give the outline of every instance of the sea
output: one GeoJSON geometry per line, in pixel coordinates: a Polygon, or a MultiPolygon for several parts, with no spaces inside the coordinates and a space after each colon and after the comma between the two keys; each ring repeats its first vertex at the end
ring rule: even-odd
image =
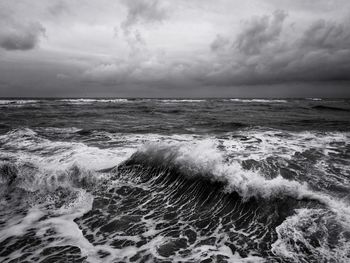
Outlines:
{"type": "Polygon", "coordinates": [[[0,263],[25,262],[151,262],[305,262],[350,262],[350,100],[310,98],[296,99],[93,99],[0,99],[0,263]]]}

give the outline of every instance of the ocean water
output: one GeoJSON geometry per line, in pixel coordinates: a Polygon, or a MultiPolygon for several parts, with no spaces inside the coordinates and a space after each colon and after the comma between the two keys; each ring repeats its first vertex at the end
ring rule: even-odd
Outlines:
{"type": "Polygon", "coordinates": [[[40,99],[22,100],[14,99],[0,100],[0,262],[319,262],[350,262],[350,100],[311,99],[214,99],[210,100],[176,99],[66,99],[48,100],[40,99]]]}

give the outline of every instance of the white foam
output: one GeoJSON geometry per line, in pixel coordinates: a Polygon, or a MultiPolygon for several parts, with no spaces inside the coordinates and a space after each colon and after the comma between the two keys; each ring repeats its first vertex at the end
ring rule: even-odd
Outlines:
{"type": "Polygon", "coordinates": [[[307,188],[305,184],[301,184],[295,181],[290,181],[279,176],[273,179],[269,180],[255,172],[243,170],[239,162],[234,160],[228,163],[226,162],[224,154],[217,149],[217,145],[215,141],[209,139],[205,139],[194,144],[176,144],[172,146],[160,144],[158,145],[147,145],[140,150],[151,156],[162,159],[167,162],[170,160],[173,164],[177,165],[181,170],[189,175],[195,174],[208,175],[210,180],[228,182],[227,189],[231,191],[236,191],[244,198],[248,199],[252,197],[259,197],[266,198],[277,197],[282,194],[287,196],[291,196],[300,199],[304,197],[307,192],[307,188]]]}
{"type": "Polygon", "coordinates": [[[334,132],[330,133],[320,132],[289,132],[287,133],[283,131],[273,130],[244,130],[231,133],[233,137],[222,141],[222,145],[224,146],[226,151],[232,153],[236,158],[241,160],[252,159],[259,161],[265,159],[270,156],[275,156],[280,158],[289,159],[296,153],[300,153],[308,150],[311,148],[318,150],[326,155],[333,150],[337,150],[337,146],[332,146],[332,143],[338,142],[345,143],[349,141],[350,137],[350,132],[334,132]],[[240,137],[244,138],[242,141],[240,137]]]}
{"type": "Polygon", "coordinates": [[[287,100],[275,99],[230,99],[230,101],[238,102],[251,103],[287,103],[287,100]]]}
{"type": "Polygon", "coordinates": [[[262,175],[257,171],[243,170],[239,161],[234,159],[227,161],[224,153],[218,150],[218,145],[216,141],[209,139],[205,139],[194,143],[184,143],[169,145],[158,144],[147,145],[141,150],[147,155],[160,160],[162,162],[170,162],[176,165],[180,170],[189,175],[198,174],[205,176],[211,180],[225,182],[227,186],[225,190],[237,192],[244,199],[248,199],[253,197],[266,199],[284,197],[291,197],[295,199],[309,199],[316,200],[328,206],[330,210],[338,215],[339,220],[342,220],[350,226],[350,207],[345,203],[321,192],[316,192],[310,189],[307,184],[283,178],[282,176],[278,176],[272,179],[268,179],[262,175]]]}
{"type": "Polygon", "coordinates": [[[322,99],[320,98],[305,98],[308,100],[318,101],[322,101],[322,99]]]}
{"type": "Polygon", "coordinates": [[[129,147],[101,149],[93,146],[87,146],[85,143],[53,141],[40,137],[36,132],[30,129],[21,129],[19,130],[12,131],[4,135],[0,136],[0,141],[5,148],[11,149],[11,151],[0,151],[0,156],[11,157],[17,160],[17,163],[32,163],[49,170],[64,170],[75,165],[92,170],[98,170],[108,168],[114,166],[128,158],[135,149],[129,147]]]}
{"type": "Polygon", "coordinates": [[[84,104],[101,103],[125,103],[130,101],[127,99],[86,99],[81,98],[77,99],[63,99],[59,101],[66,102],[73,104],[84,104]]]}
{"type": "MultiPolygon", "coordinates": [[[[26,170],[26,177],[32,174],[37,178],[55,178],[59,180],[64,173],[69,181],[69,172],[72,166],[78,166],[84,176],[89,176],[93,171],[114,166],[125,160],[142,145],[146,143],[139,151],[156,158],[171,162],[188,174],[200,174],[212,180],[225,182],[227,186],[226,190],[238,192],[243,198],[248,199],[254,197],[266,199],[287,196],[298,199],[307,198],[317,200],[325,205],[337,222],[341,223],[345,227],[350,226],[350,209],[346,203],[324,193],[312,191],[307,184],[285,179],[279,176],[273,179],[267,179],[258,171],[248,171],[241,168],[241,160],[252,159],[261,160],[270,156],[277,156],[281,158],[289,158],[296,153],[305,151],[311,147],[323,150],[326,155],[334,153],[337,146],[330,146],[334,142],[347,142],[349,138],[349,133],[324,133],[320,134],[308,132],[285,134],[279,131],[240,131],[234,134],[228,134],[224,139],[206,136],[184,135],[175,135],[167,136],[155,134],[113,134],[102,132],[100,133],[109,138],[109,142],[121,142],[112,144],[117,146],[106,149],[75,142],[68,142],[52,141],[41,137],[34,131],[27,128],[10,132],[0,137],[0,157],[15,160],[16,164],[23,165],[30,163],[35,165],[34,171],[26,170]],[[245,136],[249,139],[239,140],[240,136],[245,136]]],[[[30,211],[31,216],[13,231],[20,234],[25,232],[29,225],[35,225],[39,228],[38,235],[44,234],[49,227],[54,226],[59,236],[64,238],[53,245],[69,244],[81,247],[83,255],[88,256],[89,262],[99,262],[97,251],[101,249],[111,253],[108,259],[128,257],[143,249],[149,249],[153,255],[158,256],[156,248],[166,241],[161,235],[139,248],[132,246],[121,249],[113,249],[107,245],[93,246],[84,237],[73,219],[80,216],[91,208],[91,199],[85,191],[79,190],[77,198],[56,211],[57,217],[37,222],[44,211],[39,208],[30,211]]],[[[202,246],[191,254],[192,258],[201,258],[202,252],[211,249],[213,254],[219,254],[227,256],[233,262],[259,262],[264,260],[253,256],[243,259],[237,253],[233,255],[227,246],[221,244],[209,247],[202,246]]],[[[149,238],[159,233],[151,225],[155,223],[150,220],[147,225],[149,231],[143,234],[149,238]]],[[[288,255],[288,247],[276,243],[275,247],[276,253],[288,255]]],[[[281,229],[289,224],[300,221],[300,214],[289,220],[281,229]]],[[[342,254],[341,249],[346,248],[346,244],[335,253],[342,254]]],[[[19,219],[12,222],[23,222],[19,219]]],[[[51,183],[43,180],[40,182],[51,183]]],[[[60,132],[53,129],[52,132],[60,132]]]]}
{"type": "Polygon", "coordinates": [[[204,102],[207,100],[199,99],[160,99],[162,100],[157,100],[159,101],[167,103],[184,103],[182,102],[189,103],[193,103],[204,102]]]}
{"type": "Polygon", "coordinates": [[[20,104],[20,105],[23,104],[33,104],[38,102],[38,100],[0,100],[0,105],[4,105],[17,104],[17,105],[20,104]]]}
{"type": "Polygon", "coordinates": [[[13,218],[7,222],[6,221],[6,226],[1,229],[0,234],[0,242],[12,236],[19,236],[25,234],[26,230],[32,227],[34,223],[44,215],[44,214],[38,207],[34,206],[34,207],[30,208],[24,218],[13,218]]]}
{"type": "Polygon", "coordinates": [[[87,212],[92,209],[93,197],[84,190],[80,190],[77,198],[72,203],[68,203],[67,205],[60,208],[55,212],[59,216],[52,217],[42,222],[40,227],[46,228],[50,226],[53,226],[57,232],[59,237],[64,238],[59,241],[57,245],[67,245],[78,246],[81,250],[83,256],[87,256],[91,260],[96,259],[97,254],[97,250],[84,236],[81,230],[78,226],[73,220],[84,215],[87,212]]]}
{"type": "Polygon", "coordinates": [[[341,226],[335,215],[323,209],[297,209],[295,215],[289,217],[280,225],[276,229],[278,238],[274,244],[273,242],[271,251],[277,256],[287,258],[296,262],[305,261],[305,254],[300,247],[300,243],[311,252],[313,256],[323,262],[340,262],[345,263],[349,260],[348,255],[350,252],[350,241],[343,237],[343,232],[349,232],[348,225],[341,226]],[[336,232],[330,232],[333,226],[342,227],[346,228],[338,233],[336,232]],[[318,245],[316,246],[311,243],[317,238],[318,245]],[[329,238],[331,239],[334,244],[329,244],[329,238]],[[336,245],[336,248],[330,247],[336,245]],[[330,238],[330,234],[334,236],[330,238]]]}
{"type": "MultiPolygon", "coordinates": [[[[311,197],[315,194],[308,188],[306,184],[285,179],[280,176],[270,180],[267,179],[257,171],[242,170],[241,161],[247,159],[262,160],[270,156],[289,159],[296,153],[306,151],[311,147],[322,150],[327,156],[327,149],[332,149],[331,142],[346,142],[350,135],[346,133],[318,134],[308,132],[283,134],[283,132],[273,131],[242,131],[237,134],[252,138],[248,140],[241,140],[237,137],[229,138],[224,140],[206,136],[202,137],[190,135],[181,135],[165,136],[153,134],[143,135],[103,134],[110,137],[110,142],[124,142],[113,147],[100,149],[94,146],[89,146],[83,143],[51,141],[40,137],[34,130],[26,129],[13,131],[1,136],[0,140],[2,147],[12,150],[0,151],[0,157],[15,159],[18,164],[31,163],[38,167],[40,173],[44,175],[51,174],[59,174],[73,166],[88,170],[98,170],[112,167],[117,165],[130,157],[141,145],[146,144],[140,151],[146,151],[150,156],[157,155],[164,160],[174,158],[170,160],[189,173],[211,174],[214,180],[220,180],[228,182],[228,189],[239,192],[244,198],[259,197],[266,198],[275,197],[282,194],[297,198],[311,197]],[[218,146],[224,146],[224,150],[218,150],[218,146]]],[[[314,197],[321,200],[320,196],[314,197]]]]}

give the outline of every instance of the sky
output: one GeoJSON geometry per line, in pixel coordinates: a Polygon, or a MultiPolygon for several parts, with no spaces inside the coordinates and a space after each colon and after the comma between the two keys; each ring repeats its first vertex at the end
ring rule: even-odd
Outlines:
{"type": "Polygon", "coordinates": [[[350,0],[134,0],[0,0],[0,97],[350,97],[350,0]]]}

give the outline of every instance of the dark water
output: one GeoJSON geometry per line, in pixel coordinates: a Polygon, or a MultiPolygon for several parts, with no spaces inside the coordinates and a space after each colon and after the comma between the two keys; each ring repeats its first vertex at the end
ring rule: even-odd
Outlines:
{"type": "Polygon", "coordinates": [[[250,100],[240,99],[193,100],[129,99],[97,100],[93,99],[33,100],[0,100],[0,262],[350,262],[350,100],[325,100],[311,99],[289,100],[250,100]]]}

